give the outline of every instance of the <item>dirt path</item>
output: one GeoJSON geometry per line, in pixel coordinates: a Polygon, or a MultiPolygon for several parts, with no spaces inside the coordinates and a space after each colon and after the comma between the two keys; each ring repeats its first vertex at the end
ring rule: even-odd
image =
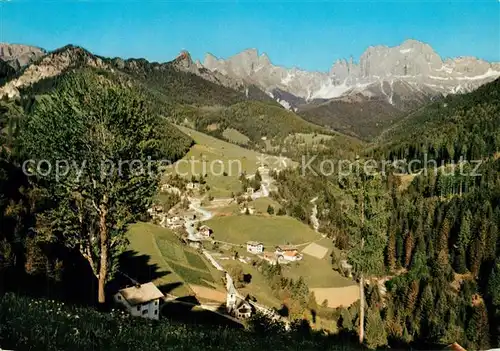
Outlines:
{"type": "Polygon", "coordinates": [[[319,232],[319,221],[317,217],[318,212],[316,203],[315,203],[318,198],[317,196],[310,201],[310,203],[314,204],[310,218],[313,228],[316,232],[319,232]]]}

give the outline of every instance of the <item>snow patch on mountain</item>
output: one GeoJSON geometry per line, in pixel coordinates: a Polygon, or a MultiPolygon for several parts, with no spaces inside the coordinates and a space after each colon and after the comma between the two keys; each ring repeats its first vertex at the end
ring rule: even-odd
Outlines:
{"type": "MultiPolygon", "coordinates": [[[[259,87],[264,91],[281,90],[306,101],[314,99],[331,99],[354,94],[361,94],[367,97],[376,97],[385,99],[389,104],[395,104],[395,96],[404,90],[405,100],[415,94],[423,94],[428,96],[470,91],[500,76],[500,63],[491,63],[472,57],[449,58],[444,60],[427,44],[414,40],[406,40],[400,46],[390,47],[381,45],[369,47],[356,62],[352,59],[346,60],[336,60],[329,72],[311,72],[294,68],[290,69],[274,65],[264,53],[260,55],[256,49],[249,49],[227,59],[219,59],[212,55],[207,55],[203,64],[208,69],[259,87]],[[374,88],[373,84],[379,87],[374,88]]],[[[276,100],[283,105],[283,101],[287,102],[286,106],[296,107],[289,98],[276,100]]]]}

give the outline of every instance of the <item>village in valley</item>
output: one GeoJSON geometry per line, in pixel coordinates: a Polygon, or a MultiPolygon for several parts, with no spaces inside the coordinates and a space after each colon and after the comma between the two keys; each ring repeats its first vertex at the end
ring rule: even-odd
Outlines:
{"type": "MultiPolygon", "coordinates": [[[[272,197],[272,193],[278,189],[274,178],[281,170],[269,164],[259,164],[235,179],[228,177],[222,181],[239,184],[240,191],[229,195],[224,191],[216,197],[206,190],[217,186],[216,181],[203,176],[191,177],[191,181],[167,178],[161,186],[160,195],[176,198],[177,202],[167,210],[157,201],[148,211],[151,218],[150,230],[156,232],[161,227],[170,232],[169,245],[176,240],[180,251],[185,251],[184,255],[170,257],[164,253],[158,234],[151,235],[162,253],[162,260],[179,269],[173,269],[186,284],[187,290],[178,291],[177,295],[192,294],[199,302],[199,308],[216,312],[243,322],[257,311],[272,319],[281,320],[288,324],[286,316],[277,311],[285,306],[270,288],[262,272],[262,267],[277,267],[286,277],[307,282],[317,304],[327,308],[348,307],[360,297],[357,287],[349,277],[351,268],[345,259],[341,262],[344,276],[330,268],[334,248],[330,239],[319,233],[316,215],[318,210],[313,206],[310,219],[311,227],[285,215],[280,206],[272,197]],[[205,272],[211,272],[211,279],[207,274],[200,279],[192,279],[188,274],[181,276],[187,267],[178,262],[176,257],[186,256],[189,263],[194,252],[198,254],[199,267],[206,261],[205,272]]],[[[115,300],[127,308],[131,314],[158,319],[157,308],[158,301],[171,302],[179,298],[174,291],[162,296],[152,282],[125,288],[117,293],[115,300]],[[131,294],[129,289],[136,290],[135,295],[145,297],[131,302],[126,296],[131,294]],[[146,293],[139,292],[145,285],[146,293]]],[[[190,267],[192,272],[199,268],[190,267]]],[[[141,232],[141,242],[145,238],[141,232]]],[[[224,144],[221,149],[230,144],[224,144]]]]}

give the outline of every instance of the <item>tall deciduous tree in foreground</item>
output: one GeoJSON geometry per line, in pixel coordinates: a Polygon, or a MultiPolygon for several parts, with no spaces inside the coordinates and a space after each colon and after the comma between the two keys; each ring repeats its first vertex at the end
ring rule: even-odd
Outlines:
{"type": "Polygon", "coordinates": [[[128,225],[146,210],[156,190],[159,178],[158,165],[147,161],[165,158],[162,140],[162,132],[166,125],[158,116],[149,113],[145,104],[132,90],[112,83],[94,73],[78,73],[61,83],[56,95],[40,99],[22,129],[21,142],[27,159],[33,159],[38,162],[27,164],[27,169],[38,169],[37,175],[30,178],[37,186],[46,190],[47,209],[38,216],[36,231],[40,240],[59,240],[70,248],[77,249],[88,262],[98,281],[98,303],[105,303],[105,285],[116,269],[117,257],[126,247],[125,233],[128,225]]]}

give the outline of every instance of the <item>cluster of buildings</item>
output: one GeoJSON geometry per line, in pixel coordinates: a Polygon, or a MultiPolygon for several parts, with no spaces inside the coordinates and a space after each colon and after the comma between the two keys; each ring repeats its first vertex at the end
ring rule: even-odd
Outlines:
{"type": "Polygon", "coordinates": [[[233,280],[229,273],[226,272],[226,288],[227,292],[226,301],[226,308],[227,312],[237,318],[244,319],[248,318],[252,315],[253,311],[252,307],[249,302],[244,299],[238,292],[235,287],[233,280]]]}
{"type": "Polygon", "coordinates": [[[263,259],[267,261],[272,264],[276,264],[277,262],[284,263],[292,262],[301,260],[303,258],[302,255],[295,246],[287,245],[282,245],[276,246],[274,252],[264,251],[264,245],[262,242],[254,241],[247,241],[246,246],[247,252],[258,255],[263,259]]]}
{"type": "Polygon", "coordinates": [[[198,230],[198,231],[192,234],[188,234],[188,236],[184,239],[187,244],[192,247],[196,249],[201,249],[203,246],[202,242],[206,240],[210,240],[212,238],[213,230],[209,227],[205,225],[202,225],[198,230]]]}

